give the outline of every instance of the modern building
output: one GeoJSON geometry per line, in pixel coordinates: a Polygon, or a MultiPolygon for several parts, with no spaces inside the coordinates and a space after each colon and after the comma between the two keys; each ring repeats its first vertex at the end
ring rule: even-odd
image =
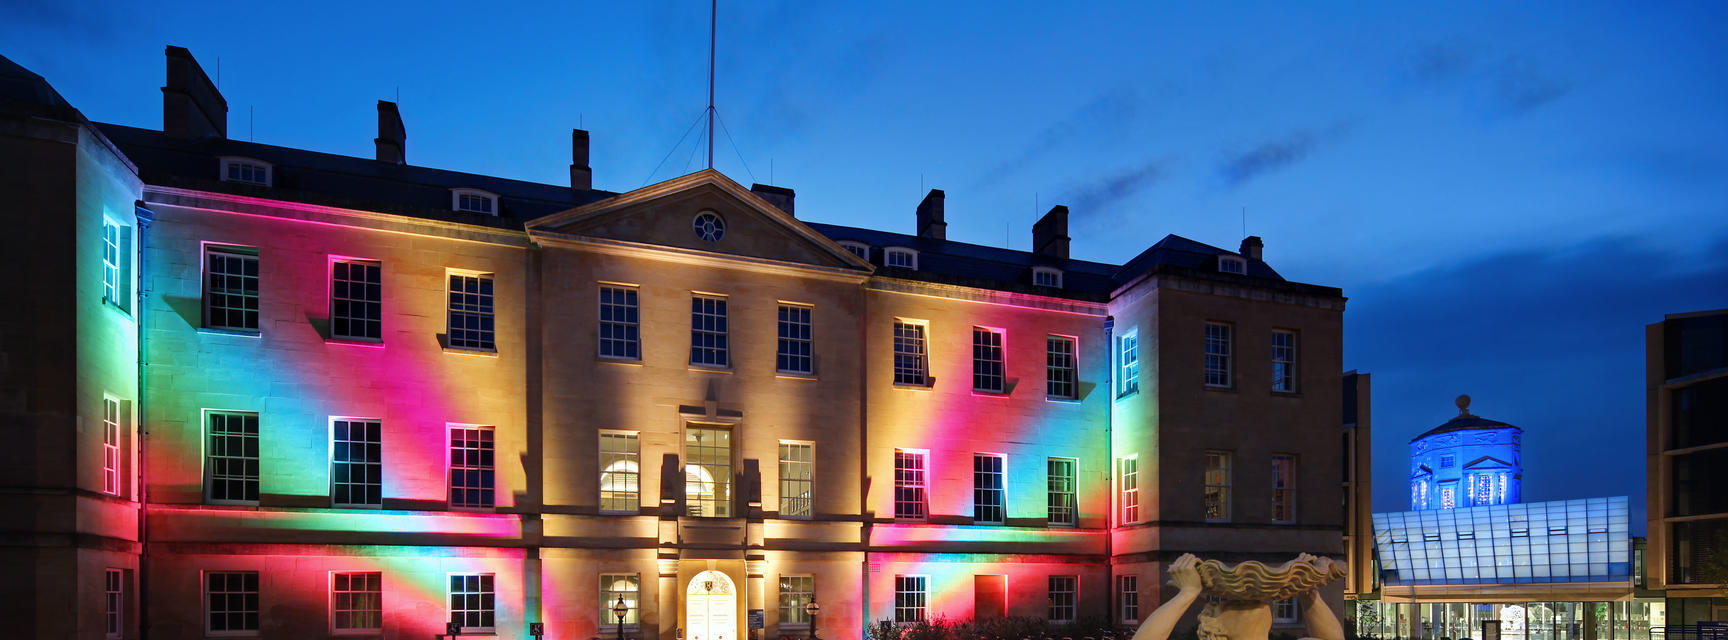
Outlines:
{"type": "MultiPolygon", "coordinates": [[[[798,636],[858,638],[869,621],[1015,616],[1134,625],[1164,598],[1163,564],[1186,552],[1227,560],[1284,560],[1302,551],[1344,559],[1339,428],[1343,297],[1338,289],[1288,281],[1263,260],[1261,239],[1249,236],[1236,252],[1169,235],[1120,266],[1070,258],[1066,207],[1055,207],[1034,226],[1031,252],[946,240],[945,193],[933,189],[908,217],[913,234],[814,223],[796,216],[792,189],[740,185],[710,169],[621,194],[592,188],[587,131],[573,131],[569,186],[541,184],[408,165],[405,126],[395,104],[379,102],[376,158],[352,158],[226,138],[226,101],[186,50],[168,47],[162,131],[90,122],[24,68],[0,67],[0,172],[11,229],[4,254],[29,306],[0,320],[4,408],[15,437],[1,464],[12,519],[0,525],[0,566],[22,583],[0,609],[20,636],[93,638],[364,635],[429,638],[456,622],[464,635],[643,638],[697,640],[798,636]]],[[[1299,626],[1292,607],[1281,607],[1279,625],[1299,626]]]]}
{"type": "Polygon", "coordinates": [[[1469,414],[1469,396],[1458,397],[1459,416],[1414,438],[1411,443],[1411,511],[1373,514],[1376,579],[1374,593],[1360,596],[1352,613],[1359,636],[1385,638],[1484,638],[1483,621],[1498,621],[1501,637],[1511,640],[1647,640],[1665,624],[1665,603],[1638,580],[1638,541],[1630,536],[1630,511],[1626,496],[1525,503],[1520,501],[1522,431],[1514,425],[1469,414]]]}
{"type": "Polygon", "coordinates": [[[1670,623],[1688,625],[1709,621],[1728,622],[1728,471],[1728,384],[1728,309],[1667,315],[1663,321],[1646,326],[1647,457],[1649,578],[1652,587],[1666,591],[1670,623]]]}

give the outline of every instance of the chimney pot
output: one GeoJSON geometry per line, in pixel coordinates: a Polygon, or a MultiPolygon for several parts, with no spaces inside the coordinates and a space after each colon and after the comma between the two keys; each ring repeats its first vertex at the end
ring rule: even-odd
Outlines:
{"type": "Polygon", "coordinates": [[[171,138],[196,139],[214,135],[220,138],[226,138],[227,104],[220,92],[187,49],[176,46],[167,46],[165,51],[166,63],[165,85],[161,89],[163,96],[163,132],[171,138]]]}
{"type": "Polygon", "coordinates": [[[377,161],[401,165],[405,164],[405,128],[396,103],[380,100],[377,105],[378,113],[378,136],[375,140],[377,161]]]}
{"type": "Polygon", "coordinates": [[[1033,250],[1035,254],[1048,257],[1065,260],[1069,258],[1070,240],[1068,233],[1068,208],[1063,205],[1056,205],[1033,225],[1033,250]]]}
{"type": "Polygon", "coordinates": [[[1241,243],[1238,253],[1250,260],[1262,260],[1263,240],[1257,236],[1247,236],[1241,243]]]}
{"type": "Polygon", "coordinates": [[[945,214],[945,192],[940,189],[931,189],[918,206],[916,212],[917,233],[918,237],[945,240],[946,229],[945,214]]]}
{"type": "Polygon", "coordinates": [[[590,133],[582,129],[572,129],[572,162],[570,166],[571,185],[572,189],[583,190],[592,190],[592,171],[589,165],[590,151],[590,133]]]}
{"type": "Polygon", "coordinates": [[[793,189],[756,183],[751,185],[751,191],[789,215],[795,215],[794,211],[795,193],[793,189]]]}

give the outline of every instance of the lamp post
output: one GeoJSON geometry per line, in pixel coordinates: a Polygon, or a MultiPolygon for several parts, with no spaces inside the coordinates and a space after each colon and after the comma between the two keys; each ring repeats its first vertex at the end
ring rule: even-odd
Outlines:
{"type": "Polygon", "coordinates": [[[817,616],[820,610],[820,605],[813,599],[806,604],[804,609],[809,618],[809,636],[810,640],[816,640],[816,628],[817,616]]]}
{"type": "Polygon", "coordinates": [[[624,640],[624,617],[628,614],[630,607],[620,595],[612,608],[617,620],[618,636],[618,640],[624,640]]]}

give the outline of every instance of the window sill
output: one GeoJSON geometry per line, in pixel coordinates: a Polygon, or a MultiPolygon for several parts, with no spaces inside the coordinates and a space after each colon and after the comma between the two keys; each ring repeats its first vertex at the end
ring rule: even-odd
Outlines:
{"type": "Polygon", "coordinates": [[[1139,390],[1137,387],[1136,389],[1129,391],[1121,393],[1114,398],[1118,401],[1124,400],[1130,398],[1139,394],[1139,390]]]}
{"type": "Polygon", "coordinates": [[[220,335],[250,338],[261,338],[261,331],[257,330],[228,329],[224,328],[206,327],[200,327],[195,330],[200,334],[215,335],[220,335]]]}
{"type": "Polygon", "coordinates": [[[330,509],[357,510],[383,510],[382,505],[356,504],[349,504],[331,503],[330,509]]]}
{"type": "Polygon", "coordinates": [[[1231,524],[1233,520],[1225,519],[1206,519],[1202,521],[1207,524],[1231,524]]]}
{"type": "Polygon", "coordinates": [[[711,366],[695,364],[689,364],[688,371],[697,372],[731,375],[735,372],[729,367],[711,366]]]}
{"type": "Polygon", "coordinates": [[[922,384],[900,383],[897,382],[892,384],[893,389],[916,391],[929,391],[933,390],[933,381],[928,381],[922,384]]]}
{"type": "Polygon", "coordinates": [[[1011,397],[1007,391],[1003,391],[987,390],[975,388],[971,390],[971,395],[975,397],[987,397],[992,398],[1007,399],[1011,397]]]}
{"type": "Polygon", "coordinates": [[[491,514],[497,513],[496,507],[461,506],[455,505],[448,505],[447,510],[451,512],[458,513],[491,514]]]}
{"type": "Polygon", "coordinates": [[[326,344],[333,345],[350,346],[366,348],[383,349],[385,345],[382,339],[348,338],[333,337],[325,340],[326,344]]]}
{"type": "Polygon", "coordinates": [[[449,354],[496,358],[499,356],[497,349],[488,349],[445,346],[442,351],[449,354]]]}
{"type": "Polygon", "coordinates": [[[814,373],[806,373],[782,371],[777,371],[775,377],[781,379],[812,381],[820,380],[814,373]]]}
{"type": "Polygon", "coordinates": [[[603,356],[598,356],[596,362],[601,364],[640,367],[644,365],[641,359],[618,358],[603,356]]]}
{"type": "Polygon", "coordinates": [[[123,316],[129,321],[135,321],[134,315],[126,308],[122,306],[115,301],[104,296],[102,299],[102,305],[123,316]]]}
{"type": "Polygon", "coordinates": [[[1274,389],[1269,392],[1274,397],[1283,397],[1298,398],[1302,397],[1302,393],[1300,391],[1288,390],[1280,390],[1274,389]]]}
{"type": "Polygon", "coordinates": [[[1082,404],[1079,398],[1072,397],[1052,396],[1046,395],[1045,400],[1046,402],[1063,404],[1076,405],[1082,404]]]}
{"type": "Polygon", "coordinates": [[[1207,384],[1203,387],[1207,391],[1230,392],[1235,392],[1236,390],[1235,386],[1225,385],[1218,385],[1207,384]]]}

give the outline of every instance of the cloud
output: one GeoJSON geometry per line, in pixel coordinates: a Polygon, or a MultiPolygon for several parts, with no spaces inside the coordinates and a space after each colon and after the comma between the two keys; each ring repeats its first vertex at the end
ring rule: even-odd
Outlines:
{"type": "Polygon", "coordinates": [[[1137,101],[1131,90],[1119,89],[1103,93],[1032,136],[1019,153],[1005,159],[984,171],[972,186],[977,190],[992,186],[1012,176],[1034,162],[1050,156],[1052,151],[1089,134],[1115,134],[1137,114],[1137,101]]]}
{"type": "Polygon", "coordinates": [[[1089,183],[1068,189],[1065,198],[1077,223],[1088,222],[1106,217],[1111,208],[1165,177],[1168,161],[1161,159],[1155,159],[1122,170],[1089,183]]]}
{"type": "Polygon", "coordinates": [[[1543,70],[1530,61],[1519,58],[1510,58],[1488,72],[1489,95],[1506,115],[1518,115],[1535,109],[1566,95],[1572,88],[1570,83],[1543,70]]]}
{"type": "Polygon", "coordinates": [[[1306,158],[1319,146],[1345,135],[1350,127],[1344,123],[1339,123],[1318,131],[1302,129],[1259,143],[1246,151],[1230,155],[1218,166],[1218,173],[1227,188],[1235,188],[1259,176],[1291,166],[1306,158]]]}
{"type": "Polygon", "coordinates": [[[1407,509],[1407,439],[1452,417],[1451,398],[1466,392],[1476,399],[1473,412],[1525,428],[1525,498],[1530,501],[1629,494],[1637,510],[1643,503],[1644,326],[1672,313],[1728,307],[1728,238],[1728,234],[1701,244],[1707,251],[1679,251],[1639,237],[1612,236],[1560,247],[1517,249],[1486,254],[1346,292],[1346,367],[1374,373],[1376,511],[1407,509]]]}
{"type": "Polygon", "coordinates": [[[1492,118],[1517,116],[1534,110],[1565,96],[1572,90],[1572,82],[1532,59],[1521,55],[1493,53],[1482,48],[1455,43],[1433,43],[1424,46],[1409,56],[1400,73],[1418,85],[1459,92],[1468,105],[1492,118]]]}

